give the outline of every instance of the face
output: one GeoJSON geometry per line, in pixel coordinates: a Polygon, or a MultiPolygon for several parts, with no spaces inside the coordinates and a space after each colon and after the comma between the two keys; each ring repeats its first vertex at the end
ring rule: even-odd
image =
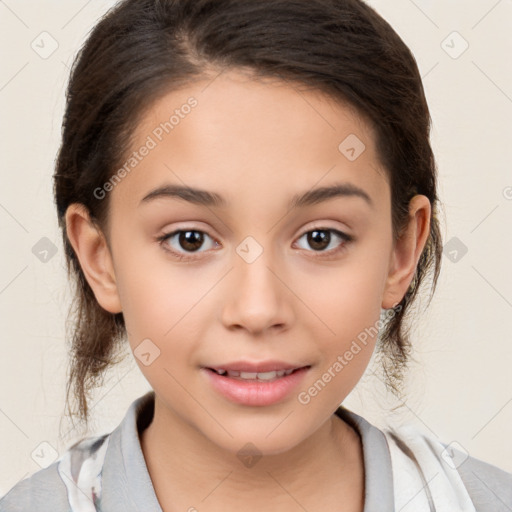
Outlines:
{"type": "Polygon", "coordinates": [[[391,272],[398,262],[392,237],[390,190],[388,180],[379,162],[372,131],[354,111],[316,91],[301,91],[285,83],[255,81],[239,73],[231,72],[167,95],[154,104],[137,128],[132,149],[138,152],[119,175],[123,178],[108,191],[111,211],[109,234],[113,282],[109,287],[90,281],[103,308],[123,312],[131,347],[141,371],[154,389],[160,408],[170,420],[188,425],[217,446],[234,453],[249,440],[264,454],[282,453],[304,441],[323,425],[360,379],[374,350],[381,307],[391,307],[391,272]],[[215,375],[212,371],[240,361],[252,364],[277,360],[282,367],[304,368],[269,385],[215,375]],[[164,193],[163,186],[199,188],[209,194],[164,193]],[[339,186],[336,193],[315,195],[314,190],[339,186]]]}

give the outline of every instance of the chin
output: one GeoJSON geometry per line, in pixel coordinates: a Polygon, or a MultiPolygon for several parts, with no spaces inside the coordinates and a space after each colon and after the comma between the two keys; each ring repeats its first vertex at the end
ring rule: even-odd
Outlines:
{"type": "Polygon", "coordinates": [[[245,425],[243,421],[235,425],[224,424],[225,429],[234,437],[230,437],[222,428],[222,432],[216,432],[213,436],[205,433],[212,443],[216,444],[220,448],[231,453],[239,458],[245,455],[252,455],[256,457],[278,455],[289,451],[301,443],[309,435],[305,432],[298,432],[296,428],[290,424],[286,426],[278,426],[282,419],[276,422],[275,420],[270,421],[268,425],[262,425],[260,421],[259,427],[245,425]]]}

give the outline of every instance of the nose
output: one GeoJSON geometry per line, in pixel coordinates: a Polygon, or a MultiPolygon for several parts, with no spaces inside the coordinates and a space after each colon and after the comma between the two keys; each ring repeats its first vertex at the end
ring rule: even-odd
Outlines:
{"type": "Polygon", "coordinates": [[[270,329],[284,329],[290,326],[293,313],[290,296],[294,296],[286,284],[286,280],[273,263],[270,252],[264,250],[253,260],[241,252],[234,257],[234,266],[227,279],[228,284],[224,292],[221,316],[223,323],[227,329],[242,328],[254,335],[264,333],[270,329]]]}

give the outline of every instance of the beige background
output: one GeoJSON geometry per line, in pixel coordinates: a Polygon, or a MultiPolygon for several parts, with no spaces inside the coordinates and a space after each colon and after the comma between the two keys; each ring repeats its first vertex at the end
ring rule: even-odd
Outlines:
{"type": "MultiPolygon", "coordinates": [[[[512,14],[512,0],[395,0],[370,0],[371,4],[390,22],[415,54],[422,74],[433,119],[433,143],[440,171],[440,191],[446,217],[443,229],[445,242],[467,246],[467,253],[454,263],[445,255],[437,295],[413,333],[417,363],[410,366],[408,400],[396,415],[388,411],[396,402],[384,393],[380,380],[368,371],[344,404],[380,427],[384,421],[413,423],[447,443],[457,441],[468,453],[512,472],[512,442],[509,435],[512,418],[512,275],[510,268],[512,249],[512,145],[510,140],[512,111],[512,70],[510,66],[512,14]]],[[[62,420],[66,366],[64,323],[70,297],[52,193],[53,163],[59,143],[65,86],[71,61],[93,24],[113,2],[104,0],[72,2],[7,0],[0,3],[0,39],[3,50],[0,72],[0,103],[2,108],[0,215],[1,234],[0,299],[2,354],[0,361],[0,494],[62,453],[75,439],[68,422],[62,420]],[[58,248],[56,254],[43,263],[31,250],[45,236],[58,248]],[[59,47],[45,59],[33,50],[31,44],[51,50],[52,39],[41,32],[48,32],[59,47]]],[[[111,372],[94,399],[94,433],[110,432],[121,420],[131,402],[150,388],[131,359],[111,372]]]]}

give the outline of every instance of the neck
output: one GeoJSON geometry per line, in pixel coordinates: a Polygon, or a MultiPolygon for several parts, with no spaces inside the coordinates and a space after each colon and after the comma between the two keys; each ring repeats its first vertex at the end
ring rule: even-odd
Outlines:
{"type": "Polygon", "coordinates": [[[316,503],[324,485],[327,490],[335,486],[341,490],[344,483],[353,488],[363,485],[362,450],[358,433],[340,418],[334,414],[314,433],[292,449],[278,454],[264,455],[257,459],[240,459],[237,454],[223,449],[206,437],[192,425],[186,422],[167,407],[155,395],[155,408],[152,422],[141,434],[141,446],[156,494],[164,511],[188,510],[192,504],[201,505],[203,499],[209,510],[218,510],[234,509],[235,505],[246,511],[259,510],[266,504],[273,503],[273,508],[284,510],[295,507],[316,495],[316,503]]]}

